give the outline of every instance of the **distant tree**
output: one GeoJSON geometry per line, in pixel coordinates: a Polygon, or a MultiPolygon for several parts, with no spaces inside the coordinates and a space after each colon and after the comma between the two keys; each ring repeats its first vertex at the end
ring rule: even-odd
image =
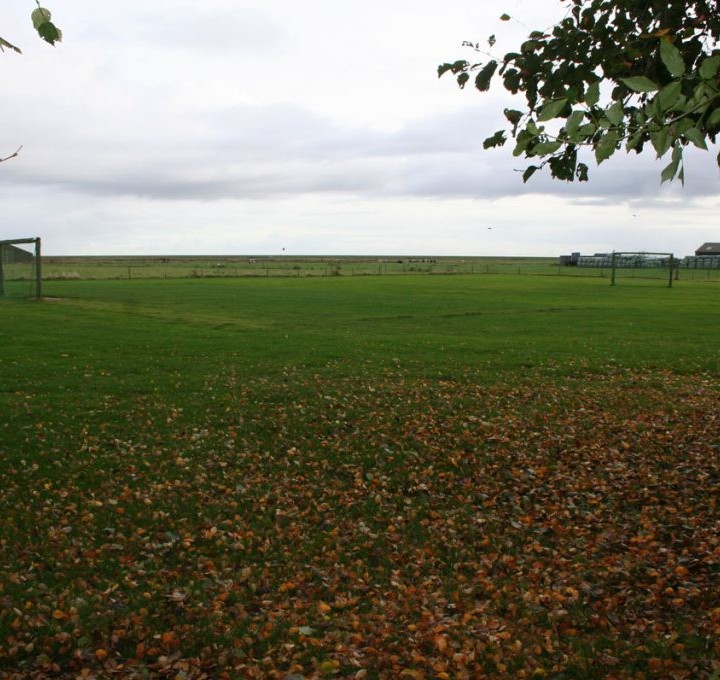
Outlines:
{"type": "MultiPolygon", "coordinates": [[[[564,18],[547,31],[532,31],[516,52],[509,52],[500,61],[490,54],[496,37],[488,38],[488,49],[477,43],[462,43],[490,59],[476,64],[464,59],[438,66],[438,76],[451,72],[462,89],[474,73],[474,85],[481,93],[488,90],[494,75],[500,77],[504,88],[513,94],[521,93],[526,98],[522,110],[504,109],[508,125],[483,141],[486,149],[504,145],[510,136],[516,141],[512,154],[533,160],[523,173],[523,182],[547,164],[554,179],[587,181],[588,165],[578,161],[578,151],[585,147],[591,149],[598,165],[622,148],[639,154],[649,142],[659,159],[670,152],[670,161],[661,173],[662,182],[676,178],[684,183],[683,150],[689,143],[706,151],[720,131],[720,0],[560,0],[567,11],[564,18]]],[[[504,13],[499,19],[507,21],[512,18],[504,13]]]]}
{"type": "MultiPolygon", "coordinates": [[[[37,7],[31,14],[31,19],[36,30],[41,38],[53,46],[62,40],[62,32],[51,22],[51,12],[41,6],[36,0],[37,7]]],[[[0,36],[0,51],[5,51],[5,49],[9,49],[18,53],[22,53],[19,48],[0,36]]],[[[17,156],[22,146],[12,154],[0,159],[1,162],[8,160],[17,156]]]]}

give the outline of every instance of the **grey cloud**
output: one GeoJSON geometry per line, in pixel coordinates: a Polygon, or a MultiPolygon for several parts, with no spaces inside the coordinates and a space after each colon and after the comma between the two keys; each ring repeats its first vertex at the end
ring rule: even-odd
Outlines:
{"type": "Polygon", "coordinates": [[[469,109],[416,121],[395,132],[341,127],[318,115],[295,106],[278,105],[261,107],[236,107],[213,113],[180,114],[163,126],[161,119],[143,128],[114,129],[115,135],[77,130],[60,141],[51,137],[46,141],[54,150],[55,160],[14,164],[7,179],[14,183],[56,185],[70,191],[95,195],[125,195],[170,200],[190,198],[209,201],[230,198],[255,198],[312,193],[348,193],[362,196],[469,197],[490,199],[531,194],[553,194],[578,202],[605,204],[636,199],[664,200],[678,194],[684,200],[718,195],[720,180],[712,154],[688,151],[686,163],[688,179],[684,191],[677,186],[658,186],[662,164],[648,155],[627,157],[623,151],[598,168],[592,166],[590,183],[562,183],[551,180],[546,173],[538,173],[524,185],[519,172],[528,162],[511,156],[509,145],[500,150],[482,151],[482,141],[492,127],[480,111],[469,109]]]}

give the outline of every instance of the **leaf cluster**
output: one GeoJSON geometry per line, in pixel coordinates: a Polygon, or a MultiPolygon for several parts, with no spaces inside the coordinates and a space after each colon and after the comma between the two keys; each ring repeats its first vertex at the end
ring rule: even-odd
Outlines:
{"type": "MultiPolygon", "coordinates": [[[[31,14],[31,18],[34,28],[43,40],[54,46],[56,42],[62,41],[62,32],[52,21],[52,14],[48,9],[41,7],[38,1],[36,0],[37,7],[31,14]]],[[[0,38],[0,51],[7,49],[20,53],[22,50],[15,45],[1,37],[0,38]]]]}
{"type": "Polygon", "coordinates": [[[451,70],[462,87],[475,71],[477,90],[486,91],[496,73],[507,91],[525,98],[522,110],[505,110],[508,128],[496,132],[485,141],[486,148],[504,145],[510,136],[516,141],[512,154],[536,161],[522,174],[525,181],[536,171],[548,164],[553,179],[587,181],[588,166],[578,161],[578,151],[584,147],[591,149],[598,165],[622,148],[640,154],[649,143],[659,159],[670,153],[670,162],[662,172],[662,180],[684,179],[683,150],[688,144],[706,150],[720,132],[720,13],[717,0],[670,1],[604,0],[566,0],[567,15],[548,31],[533,31],[517,50],[485,63],[457,62],[439,66],[439,76],[451,70]]]}

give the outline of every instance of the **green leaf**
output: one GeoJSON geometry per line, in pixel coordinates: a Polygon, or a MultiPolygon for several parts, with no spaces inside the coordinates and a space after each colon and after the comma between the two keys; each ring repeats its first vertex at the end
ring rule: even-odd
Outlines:
{"type": "Polygon", "coordinates": [[[444,63],[438,66],[438,77],[442,77],[448,71],[456,75],[470,68],[471,67],[470,63],[464,60],[459,60],[452,63],[444,63]]]}
{"type": "Polygon", "coordinates": [[[580,137],[576,135],[584,119],[585,115],[584,111],[580,110],[576,110],[571,113],[564,127],[565,132],[569,139],[576,142],[581,141],[580,137]]]}
{"type": "Polygon", "coordinates": [[[693,143],[697,147],[704,150],[708,148],[703,134],[697,127],[693,127],[684,132],[684,137],[693,143]]]}
{"type": "Polygon", "coordinates": [[[495,60],[490,60],[477,75],[475,79],[475,87],[480,91],[486,91],[489,89],[491,80],[496,70],[498,65],[495,60]]]}
{"type": "Polygon", "coordinates": [[[677,80],[672,82],[660,90],[657,96],[660,108],[664,112],[673,109],[682,97],[682,86],[681,81],[677,80]]]}
{"type": "Polygon", "coordinates": [[[460,73],[470,67],[470,63],[465,60],[458,60],[452,63],[444,63],[438,66],[438,77],[442,77],[445,73],[449,71],[455,74],[460,73]]]}
{"type": "Polygon", "coordinates": [[[657,84],[645,76],[634,76],[636,77],[624,78],[619,79],[630,89],[636,92],[653,92],[658,90],[659,88],[657,84]]]}
{"type": "Polygon", "coordinates": [[[31,13],[31,18],[33,23],[33,27],[37,30],[39,29],[41,25],[47,22],[50,22],[52,16],[50,11],[41,7],[39,7],[31,13]]]}
{"type": "Polygon", "coordinates": [[[528,144],[528,140],[524,140],[522,141],[518,141],[515,146],[512,153],[513,156],[516,157],[520,156],[526,149],[528,144]]]}
{"type": "Polygon", "coordinates": [[[59,29],[51,22],[45,22],[37,29],[40,37],[53,46],[57,42],[61,42],[62,35],[59,29]]]}
{"type": "Polygon", "coordinates": [[[576,164],[576,155],[572,154],[558,154],[550,157],[548,162],[551,172],[551,176],[555,179],[566,181],[573,181],[576,164]]]}
{"type": "Polygon", "coordinates": [[[595,157],[598,165],[612,156],[616,150],[619,137],[616,131],[612,130],[603,136],[595,146],[595,157]]]}
{"type": "Polygon", "coordinates": [[[526,183],[539,168],[540,167],[532,165],[527,167],[523,173],[522,177],[523,179],[523,183],[526,183]]]}
{"type": "Polygon", "coordinates": [[[542,129],[537,126],[534,120],[530,119],[527,124],[526,128],[529,133],[533,135],[537,135],[541,133],[542,129]]]}
{"type": "Polygon", "coordinates": [[[504,13],[500,16],[500,20],[503,21],[508,21],[511,19],[510,15],[504,13]]]}
{"type": "Polygon", "coordinates": [[[672,131],[673,135],[677,138],[685,134],[690,128],[694,127],[694,124],[692,120],[688,118],[682,118],[673,126],[672,131]]]}
{"type": "Polygon", "coordinates": [[[670,181],[674,178],[677,171],[677,164],[673,161],[665,167],[662,171],[661,176],[661,183],[668,181],[670,181]]]}
{"type": "Polygon", "coordinates": [[[668,130],[664,126],[651,132],[650,136],[651,142],[657,154],[657,158],[661,158],[665,154],[672,144],[668,130]]]}
{"type": "Polygon", "coordinates": [[[518,135],[516,145],[513,151],[513,156],[517,157],[521,155],[525,151],[527,147],[530,142],[534,137],[524,129],[518,135]]]}
{"type": "Polygon", "coordinates": [[[717,95],[717,89],[713,86],[706,82],[701,80],[694,89],[691,97],[688,102],[687,107],[688,110],[692,109],[697,110],[701,107],[707,108],[717,95]]]}
{"type": "Polygon", "coordinates": [[[584,163],[578,163],[576,170],[576,175],[578,180],[582,182],[583,181],[588,181],[588,166],[584,163]]]}
{"type": "Polygon", "coordinates": [[[640,128],[629,138],[626,144],[626,151],[632,150],[636,148],[642,139],[645,131],[644,128],[640,128]]]}
{"type": "Polygon", "coordinates": [[[562,141],[550,141],[546,142],[542,142],[534,146],[531,151],[530,155],[537,156],[546,156],[555,153],[562,145],[562,141]]]}
{"type": "Polygon", "coordinates": [[[664,65],[673,77],[677,78],[681,76],[685,73],[686,67],[682,55],[677,47],[667,40],[661,38],[660,45],[660,55],[664,65]]]}
{"type": "Polygon", "coordinates": [[[594,106],[598,103],[600,95],[600,89],[599,82],[593,82],[588,88],[585,97],[585,103],[590,107],[594,106]]]}
{"type": "Polygon", "coordinates": [[[660,104],[658,97],[654,97],[646,102],[643,110],[649,120],[654,120],[660,122],[664,121],[664,113],[661,109],[660,104]]]}
{"type": "Polygon", "coordinates": [[[504,109],[504,114],[507,120],[513,125],[518,125],[522,117],[523,113],[521,111],[508,109],[504,109]]]}
{"type": "Polygon", "coordinates": [[[463,89],[470,77],[469,74],[464,72],[465,73],[460,73],[457,78],[457,82],[460,89],[463,89]]]}
{"type": "Polygon", "coordinates": [[[705,58],[699,68],[699,74],[702,79],[709,80],[715,77],[720,67],[720,55],[716,54],[705,58]]]}
{"type": "Polygon", "coordinates": [[[520,87],[520,75],[518,69],[511,69],[504,73],[503,80],[503,85],[507,90],[513,94],[517,93],[520,87]]]}
{"type": "Polygon", "coordinates": [[[545,104],[538,115],[538,120],[544,122],[554,118],[567,106],[567,98],[553,100],[545,104]]]}
{"type": "Polygon", "coordinates": [[[619,125],[622,121],[624,117],[624,110],[621,102],[616,102],[605,111],[605,115],[612,125],[619,125]]]}
{"type": "Polygon", "coordinates": [[[487,150],[487,149],[496,147],[501,146],[505,144],[506,140],[505,132],[503,130],[499,130],[489,137],[484,140],[483,144],[483,148],[487,150]]]}
{"type": "Polygon", "coordinates": [[[672,180],[675,176],[678,170],[679,165],[682,159],[682,149],[680,145],[676,144],[673,149],[672,160],[663,170],[661,174],[661,183],[672,180]]]}
{"type": "Polygon", "coordinates": [[[708,118],[706,125],[710,127],[720,124],[720,108],[716,108],[710,115],[708,118]]]}

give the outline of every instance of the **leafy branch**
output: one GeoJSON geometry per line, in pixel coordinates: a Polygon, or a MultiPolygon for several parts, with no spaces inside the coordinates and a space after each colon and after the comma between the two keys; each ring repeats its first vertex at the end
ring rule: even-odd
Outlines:
{"type": "MultiPolygon", "coordinates": [[[[62,40],[62,32],[52,21],[52,15],[50,11],[42,7],[37,0],[35,0],[37,7],[31,14],[31,19],[34,28],[42,39],[52,45],[62,40]]],[[[22,53],[21,49],[0,36],[0,51],[4,52],[7,48],[18,53],[22,53]]]]}
{"type": "MultiPolygon", "coordinates": [[[[31,14],[31,19],[34,27],[40,37],[51,45],[62,40],[62,33],[52,21],[52,16],[50,11],[40,6],[38,0],[36,0],[37,7],[31,14]]],[[[18,53],[22,53],[20,48],[1,37],[0,38],[0,52],[4,52],[6,48],[18,53]]],[[[4,162],[13,158],[17,157],[22,148],[22,144],[14,153],[0,159],[0,163],[4,162]]]]}
{"type": "MultiPolygon", "coordinates": [[[[672,160],[662,171],[661,180],[684,179],[682,160],[683,148],[691,144],[706,151],[720,131],[720,50],[715,48],[720,32],[717,5],[699,0],[689,3],[649,1],[641,7],[629,0],[571,0],[572,10],[548,31],[532,31],[517,52],[508,53],[501,61],[475,43],[463,44],[491,58],[485,63],[471,63],[463,59],[438,66],[438,76],[452,72],[463,89],[474,72],[476,90],[487,92],[494,77],[499,76],[506,91],[525,96],[525,109],[504,109],[508,126],[484,140],[484,149],[506,145],[509,137],[516,139],[513,155],[542,161],[528,166],[522,174],[525,182],[538,170],[548,165],[554,178],[568,181],[589,179],[587,165],[578,161],[578,149],[591,148],[598,166],[622,147],[640,153],[649,141],[659,159],[672,149],[672,160]]],[[[495,35],[487,40],[491,49],[495,43],[495,35]]]]}

